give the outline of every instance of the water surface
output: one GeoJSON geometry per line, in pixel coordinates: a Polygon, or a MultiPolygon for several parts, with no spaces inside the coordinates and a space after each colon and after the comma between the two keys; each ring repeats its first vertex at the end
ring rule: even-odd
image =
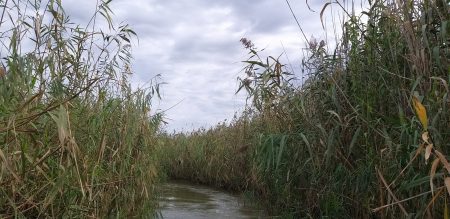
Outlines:
{"type": "Polygon", "coordinates": [[[241,197],[229,193],[204,186],[191,184],[183,182],[171,182],[165,184],[160,187],[161,197],[159,202],[160,206],[160,217],[167,219],[179,219],[226,218],[264,218],[264,212],[248,201],[245,202],[241,197]]]}

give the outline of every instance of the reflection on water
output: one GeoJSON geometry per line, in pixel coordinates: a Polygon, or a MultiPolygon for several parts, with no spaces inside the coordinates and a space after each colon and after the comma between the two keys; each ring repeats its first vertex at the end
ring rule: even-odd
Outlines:
{"type": "Polygon", "coordinates": [[[160,212],[160,217],[167,219],[184,219],[219,218],[265,218],[263,211],[244,203],[238,196],[233,195],[212,189],[208,187],[179,182],[172,182],[161,185],[160,212]]]}

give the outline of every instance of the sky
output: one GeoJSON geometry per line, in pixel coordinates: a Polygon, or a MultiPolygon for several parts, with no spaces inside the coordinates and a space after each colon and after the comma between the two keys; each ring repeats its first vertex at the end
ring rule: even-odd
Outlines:
{"type": "MultiPolygon", "coordinates": [[[[306,43],[287,5],[286,0],[133,0],[115,0],[110,4],[114,14],[113,18],[116,23],[127,23],[138,35],[138,39],[133,42],[133,75],[131,81],[134,87],[141,86],[159,74],[166,84],[161,87],[162,99],[154,102],[154,110],[164,111],[169,124],[163,128],[168,131],[187,131],[204,127],[210,127],[226,119],[230,120],[236,112],[242,111],[245,105],[245,93],[235,94],[239,84],[237,78],[245,73],[241,71],[244,66],[242,62],[248,58],[248,53],[238,41],[243,37],[251,40],[258,49],[265,49],[263,55],[281,56],[282,61],[290,65],[300,81],[302,77],[300,67],[301,59],[306,43]]],[[[309,40],[312,36],[319,40],[333,37],[332,29],[324,30],[321,25],[320,12],[327,0],[308,0],[311,11],[307,6],[305,0],[290,0],[291,6],[309,40]]],[[[96,0],[62,0],[67,15],[75,22],[82,22],[88,20],[94,11],[96,0]]],[[[324,15],[330,13],[328,9],[324,15]]]]}

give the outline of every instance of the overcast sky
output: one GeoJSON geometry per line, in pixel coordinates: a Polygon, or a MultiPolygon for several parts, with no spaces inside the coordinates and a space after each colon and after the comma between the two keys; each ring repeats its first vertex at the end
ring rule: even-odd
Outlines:
{"type": "MultiPolygon", "coordinates": [[[[287,56],[283,56],[283,60],[290,63],[294,68],[297,77],[301,78],[300,63],[302,51],[306,44],[285,0],[131,0],[114,0],[111,5],[115,21],[129,23],[139,36],[139,43],[135,42],[133,50],[133,68],[135,73],[132,79],[133,86],[142,85],[158,74],[162,75],[163,81],[168,83],[162,87],[163,99],[156,102],[154,107],[161,110],[172,108],[165,113],[169,123],[165,130],[190,130],[204,126],[208,127],[226,119],[231,119],[236,111],[241,111],[245,103],[245,95],[234,95],[238,87],[237,76],[242,75],[243,61],[249,56],[239,41],[243,37],[251,39],[258,48],[266,48],[265,53],[276,57],[284,51],[287,56]]],[[[314,37],[320,40],[326,37],[320,22],[320,11],[327,0],[309,0],[309,5],[314,12],[308,10],[305,0],[290,0],[291,5],[308,38],[314,37]]],[[[87,20],[95,9],[95,0],[63,0],[63,5],[67,13],[75,21],[87,20]]]]}

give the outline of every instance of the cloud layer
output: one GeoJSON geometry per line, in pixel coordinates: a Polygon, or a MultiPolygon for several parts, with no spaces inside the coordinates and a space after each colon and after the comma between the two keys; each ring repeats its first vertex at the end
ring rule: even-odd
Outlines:
{"type": "MultiPolygon", "coordinates": [[[[139,44],[134,45],[133,54],[134,58],[133,67],[135,72],[132,81],[135,86],[144,84],[156,75],[161,73],[163,80],[168,84],[163,86],[163,99],[154,106],[164,110],[177,105],[166,112],[169,124],[166,130],[189,130],[203,126],[211,126],[222,120],[231,118],[236,111],[241,111],[245,103],[245,94],[235,95],[238,84],[237,79],[243,66],[241,61],[247,59],[247,53],[238,41],[244,37],[252,40],[258,48],[266,48],[265,53],[276,57],[284,51],[297,72],[297,76],[301,78],[299,68],[302,50],[305,46],[305,42],[285,2],[281,0],[214,0],[187,0],[167,1],[145,0],[114,0],[111,7],[115,15],[114,20],[130,24],[139,36],[139,44]]],[[[291,5],[308,37],[325,38],[325,33],[322,29],[318,12],[326,1],[322,0],[309,5],[317,12],[309,11],[305,1],[291,1],[291,5]]],[[[94,10],[96,1],[88,0],[64,0],[63,5],[73,21],[86,21],[94,10]]],[[[287,62],[286,55],[282,58],[287,62]]]]}

